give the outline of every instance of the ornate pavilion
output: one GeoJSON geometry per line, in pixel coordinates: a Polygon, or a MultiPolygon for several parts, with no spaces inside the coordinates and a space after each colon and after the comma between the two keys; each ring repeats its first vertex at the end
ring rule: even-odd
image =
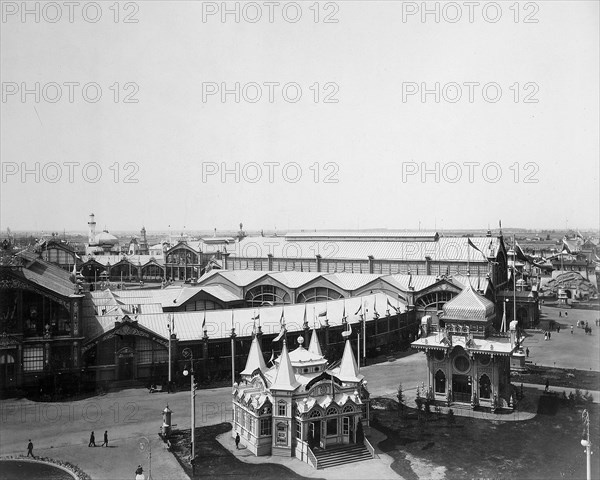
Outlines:
{"type": "Polygon", "coordinates": [[[321,454],[329,449],[339,455],[351,448],[353,461],[371,458],[373,450],[362,432],[368,425],[369,396],[364,377],[359,371],[349,338],[350,332],[346,333],[344,352],[340,363],[332,369],[322,354],[317,332],[313,329],[309,348],[304,348],[304,337],[298,337],[298,347],[289,353],[285,337],[281,354],[269,368],[265,363],[258,337],[254,336],[245,369],[241,372],[242,382],[234,384],[233,393],[234,422],[232,436],[240,435],[242,444],[257,456],[268,455],[293,456],[319,469],[324,465],[319,463],[321,454]]]}
{"type": "Polygon", "coordinates": [[[421,320],[420,338],[411,344],[413,348],[424,351],[427,356],[428,376],[426,396],[437,404],[442,403],[449,406],[453,404],[465,404],[475,408],[479,406],[488,407],[493,410],[513,407],[512,388],[510,382],[511,357],[515,354],[520,355],[518,342],[517,321],[510,322],[510,333],[497,333],[493,326],[495,315],[494,303],[476,292],[468,281],[467,286],[461,293],[445,304],[437,326],[431,323],[431,318],[425,317],[421,320]]]}

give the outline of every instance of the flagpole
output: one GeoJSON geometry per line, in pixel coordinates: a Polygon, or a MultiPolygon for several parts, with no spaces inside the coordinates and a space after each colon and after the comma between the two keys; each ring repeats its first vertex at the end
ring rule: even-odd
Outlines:
{"type": "MultiPolygon", "coordinates": [[[[513,234],[513,248],[514,252],[513,261],[513,316],[513,320],[517,321],[517,316],[516,314],[517,310],[516,303],[516,243],[515,234],[513,234]]],[[[517,332],[517,344],[518,342],[518,330],[517,332]]]]}
{"type": "Polygon", "coordinates": [[[366,309],[365,309],[363,317],[363,362],[363,366],[366,366],[366,313],[367,313],[366,309]]]}
{"type": "Polygon", "coordinates": [[[232,353],[231,358],[232,380],[232,387],[235,382],[235,334],[234,319],[233,310],[232,312],[232,319],[231,340],[231,351],[232,353]]]}

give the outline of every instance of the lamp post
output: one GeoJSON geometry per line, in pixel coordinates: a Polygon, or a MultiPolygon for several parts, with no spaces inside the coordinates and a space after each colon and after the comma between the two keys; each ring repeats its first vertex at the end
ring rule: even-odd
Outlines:
{"type": "Polygon", "coordinates": [[[149,462],[148,471],[148,480],[152,480],[151,471],[152,466],[151,459],[151,446],[150,441],[147,437],[143,436],[144,437],[140,437],[139,448],[142,453],[147,447],[148,453],[148,458],[149,462]]]}
{"type": "Polygon", "coordinates": [[[182,375],[186,376],[190,375],[190,382],[191,404],[191,460],[192,470],[195,471],[195,397],[194,374],[193,353],[190,348],[185,348],[182,352],[183,357],[190,360],[190,369],[185,368],[182,375]]]}
{"type": "Polygon", "coordinates": [[[586,448],[586,460],[587,480],[591,480],[591,444],[589,436],[589,414],[586,408],[582,413],[582,419],[584,426],[584,434],[585,438],[581,440],[581,445],[586,448]]]}
{"type": "Polygon", "coordinates": [[[168,386],[169,384],[168,393],[170,390],[172,379],[172,353],[171,342],[174,328],[173,323],[173,315],[169,313],[167,327],[169,333],[168,346],[168,386]]]}

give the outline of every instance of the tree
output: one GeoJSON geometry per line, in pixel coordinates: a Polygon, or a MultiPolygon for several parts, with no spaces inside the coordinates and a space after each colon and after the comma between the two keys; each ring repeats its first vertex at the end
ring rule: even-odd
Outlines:
{"type": "Polygon", "coordinates": [[[403,391],[402,384],[399,384],[396,396],[398,401],[398,414],[399,416],[403,416],[404,412],[404,395],[403,391]]]}

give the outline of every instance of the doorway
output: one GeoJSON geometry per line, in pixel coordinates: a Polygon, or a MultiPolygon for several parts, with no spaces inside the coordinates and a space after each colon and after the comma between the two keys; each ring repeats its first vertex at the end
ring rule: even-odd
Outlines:
{"type": "Polygon", "coordinates": [[[466,375],[452,375],[452,386],[453,400],[459,402],[467,403],[471,401],[472,386],[469,377],[466,375]]]}

